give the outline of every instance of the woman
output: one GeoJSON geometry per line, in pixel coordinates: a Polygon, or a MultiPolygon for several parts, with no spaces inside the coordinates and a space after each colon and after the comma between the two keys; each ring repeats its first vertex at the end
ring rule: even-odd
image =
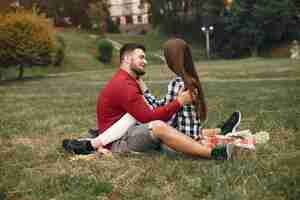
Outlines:
{"type": "Polygon", "coordinates": [[[194,105],[186,105],[178,112],[173,116],[169,122],[170,125],[189,136],[195,139],[199,139],[201,135],[208,136],[219,134],[225,135],[226,133],[235,132],[239,125],[241,116],[240,112],[234,112],[230,118],[221,128],[209,129],[202,129],[202,124],[207,118],[207,106],[204,95],[203,89],[192,58],[191,51],[187,43],[183,39],[173,38],[175,39],[170,39],[163,45],[164,55],[169,69],[175,73],[176,77],[172,80],[170,82],[168,86],[168,90],[165,98],[158,100],[151,94],[142,81],[140,81],[140,85],[144,93],[145,98],[152,107],[160,106],[174,100],[182,89],[188,89],[193,92],[194,101],[194,105]]]}

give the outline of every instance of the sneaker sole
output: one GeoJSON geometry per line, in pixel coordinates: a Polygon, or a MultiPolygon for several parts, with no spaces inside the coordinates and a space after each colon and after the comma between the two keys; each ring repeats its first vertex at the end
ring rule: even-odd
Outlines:
{"type": "Polygon", "coordinates": [[[234,148],[234,145],[232,144],[227,144],[226,146],[227,160],[232,160],[232,156],[234,148]]]}

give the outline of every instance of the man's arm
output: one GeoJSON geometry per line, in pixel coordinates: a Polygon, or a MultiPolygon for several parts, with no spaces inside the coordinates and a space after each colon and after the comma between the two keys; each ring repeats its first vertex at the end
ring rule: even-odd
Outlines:
{"type": "Polygon", "coordinates": [[[99,146],[104,146],[113,142],[121,138],[127,131],[127,130],[137,122],[134,117],[133,117],[128,113],[126,113],[121,119],[114,123],[111,127],[106,130],[101,134],[97,137],[93,139],[92,139],[91,143],[92,141],[93,146],[99,148],[99,146]]]}
{"type": "Polygon", "coordinates": [[[163,106],[158,107],[152,110],[147,104],[144,99],[140,91],[136,87],[131,85],[126,93],[124,92],[122,99],[122,104],[121,104],[124,110],[130,114],[138,121],[145,123],[155,120],[161,120],[166,121],[170,119],[174,113],[175,113],[184,105],[192,102],[192,97],[189,91],[185,91],[180,94],[175,100],[163,106]]]}
{"type": "MultiPolygon", "coordinates": [[[[184,87],[184,86],[174,79],[175,80],[173,80],[169,82],[167,92],[164,98],[160,99],[158,99],[153,95],[150,93],[149,89],[142,89],[144,96],[149,104],[154,108],[165,105],[166,104],[176,99],[180,91],[180,89],[184,87]]],[[[143,82],[142,80],[141,82],[143,82]]]]}
{"type": "Polygon", "coordinates": [[[161,99],[157,99],[154,95],[153,96],[150,92],[147,86],[144,81],[140,78],[137,82],[138,83],[141,90],[143,94],[143,95],[152,108],[154,108],[165,105],[167,101],[166,97],[165,97],[161,99]]]}

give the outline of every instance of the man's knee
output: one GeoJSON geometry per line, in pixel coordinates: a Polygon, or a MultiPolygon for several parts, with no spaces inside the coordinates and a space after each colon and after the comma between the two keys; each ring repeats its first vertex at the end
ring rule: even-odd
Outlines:
{"type": "Polygon", "coordinates": [[[163,134],[166,130],[167,132],[167,128],[170,126],[168,124],[162,121],[158,120],[154,121],[153,121],[149,123],[149,127],[152,131],[152,134],[157,137],[159,138],[159,135],[163,134]]]}

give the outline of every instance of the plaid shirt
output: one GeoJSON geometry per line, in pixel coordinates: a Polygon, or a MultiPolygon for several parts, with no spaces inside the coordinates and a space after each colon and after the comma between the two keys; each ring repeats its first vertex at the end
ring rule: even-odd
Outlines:
{"type": "MultiPolygon", "coordinates": [[[[194,105],[185,105],[175,114],[172,117],[168,122],[168,124],[187,135],[193,138],[194,138],[200,134],[201,130],[201,124],[200,120],[197,116],[196,114],[196,110],[194,105]]],[[[154,108],[164,105],[174,100],[175,100],[178,95],[179,91],[184,85],[183,79],[181,77],[177,77],[171,81],[168,86],[168,90],[166,96],[162,99],[159,100],[154,97],[148,90],[144,93],[144,96],[148,103],[154,108]]]]}

